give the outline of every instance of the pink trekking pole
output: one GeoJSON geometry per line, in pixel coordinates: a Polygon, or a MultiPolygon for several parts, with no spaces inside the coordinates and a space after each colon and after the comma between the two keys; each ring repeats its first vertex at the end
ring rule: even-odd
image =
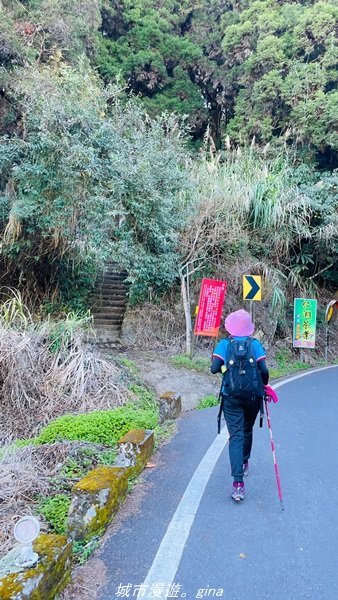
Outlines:
{"type": "Polygon", "coordinates": [[[279,499],[280,501],[281,510],[284,511],[282,493],[280,480],[278,466],[276,458],[275,446],[272,434],[271,424],[269,411],[268,408],[268,403],[266,399],[265,400],[265,406],[267,418],[268,427],[269,431],[271,444],[273,459],[275,471],[277,486],[279,499]]]}

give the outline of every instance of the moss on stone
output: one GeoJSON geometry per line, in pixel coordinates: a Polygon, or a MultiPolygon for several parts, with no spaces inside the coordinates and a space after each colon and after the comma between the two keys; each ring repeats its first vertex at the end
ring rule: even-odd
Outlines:
{"type": "Polygon", "coordinates": [[[114,483],[120,480],[123,476],[127,477],[126,470],[120,467],[99,466],[89,472],[89,473],[73,486],[72,491],[74,494],[78,491],[83,491],[91,493],[94,493],[106,488],[113,489],[114,483]]]}
{"type": "Polygon", "coordinates": [[[126,469],[118,467],[99,466],[87,474],[81,481],[74,485],[73,490],[73,498],[68,522],[69,526],[69,535],[75,539],[89,539],[94,535],[100,534],[107,526],[120,506],[127,492],[128,484],[128,473],[126,469]]]}
{"type": "Polygon", "coordinates": [[[39,556],[39,560],[36,566],[18,573],[7,576],[0,580],[0,598],[3,600],[22,600],[26,599],[33,600],[52,600],[69,583],[70,579],[71,558],[72,546],[67,540],[65,536],[41,534],[33,544],[34,550],[39,556]]]}
{"type": "Polygon", "coordinates": [[[125,443],[129,442],[135,444],[140,444],[145,440],[147,433],[148,432],[144,429],[132,429],[126,434],[118,441],[118,444],[125,443]]]}
{"type": "Polygon", "coordinates": [[[167,400],[174,400],[177,396],[176,392],[170,391],[166,391],[160,395],[160,399],[167,400]]]}

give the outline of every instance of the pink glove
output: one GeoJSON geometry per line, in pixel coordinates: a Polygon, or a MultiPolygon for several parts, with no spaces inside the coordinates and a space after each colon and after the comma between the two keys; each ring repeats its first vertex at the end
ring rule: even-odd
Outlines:
{"type": "Polygon", "coordinates": [[[264,386],[265,395],[265,399],[269,402],[271,402],[271,400],[275,403],[277,403],[279,399],[275,391],[271,386],[267,385],[264,386]]]}

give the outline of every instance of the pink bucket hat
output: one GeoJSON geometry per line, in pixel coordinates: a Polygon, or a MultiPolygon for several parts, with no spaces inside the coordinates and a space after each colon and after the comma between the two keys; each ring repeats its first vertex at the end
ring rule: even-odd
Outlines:
{"type": "Polygon", "coordinates": [[[242,309],[229,314],[225,320],[224,324],[225,328],[231,335],[236,336],[249,336],[253,333],[255,328],[250,315],[247,311],[242,309]]]}

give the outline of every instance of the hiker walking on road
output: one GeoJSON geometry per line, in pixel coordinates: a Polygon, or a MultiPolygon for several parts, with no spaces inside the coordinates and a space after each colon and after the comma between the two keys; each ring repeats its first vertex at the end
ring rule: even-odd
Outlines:
{"type": "Polygon", "coordinates": [[[265,361],[266,357],[264,348],[258,340],[251,337],[254,331],[254,325],[248,312],[243,310],[239,310],[228,315],[225,321],[225,327],[231,338],[223,339],[218,343],[212,356],[211,373],[221,372],[223,377],[220,395],[221,399],[221,405],[229,433],[229,454],[233,481],[232,498],[236,501],[244,500],[244,485],[243,476],[248,475],[249,461],[252,445],[253,427],[259,411],[263,409],[264,385],[268,384],[269,374],[265,361]]]}

